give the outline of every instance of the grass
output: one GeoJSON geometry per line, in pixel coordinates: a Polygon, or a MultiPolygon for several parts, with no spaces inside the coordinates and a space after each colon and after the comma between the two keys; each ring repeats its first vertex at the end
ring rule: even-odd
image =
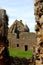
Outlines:
{"type": "Polygon", "coordinates": [[[23,57],[26,58],[32,58],[32,51],[28,51],[18,50],[14,50],[10,48],[9,49],[10,56],[23,58],[23,57]]]}

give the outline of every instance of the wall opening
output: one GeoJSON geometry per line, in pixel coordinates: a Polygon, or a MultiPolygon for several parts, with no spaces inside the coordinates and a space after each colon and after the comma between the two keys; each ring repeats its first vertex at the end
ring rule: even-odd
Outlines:
{"type": "Polygon", "coordinates": [[[25,45],[25,51],[29,50],[28,49],[28,45],[25,45]]]}
{"type": "Polygon", "coordinates": [[[17,30],[17,39],[19,39],[19,30],[17,30]]]}
{"type": "Polygon", "coordinates": [[[19,47],[19,44],[17,44],[17,47],[19,47]]]}

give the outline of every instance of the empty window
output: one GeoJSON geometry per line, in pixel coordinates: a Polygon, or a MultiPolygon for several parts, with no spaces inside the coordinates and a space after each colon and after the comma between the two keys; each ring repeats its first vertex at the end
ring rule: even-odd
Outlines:
{"type": "Polygon", "coordinates": [[[25,45],[25,51],[29,50],[28,49],[28,45],[25,45]]]}
{"type": "Polygon", "coordinates": [[[17,44],[17,47],[19,47],[19,44],[17,44]]]}
{"type": "Polygon", "coordinates": [[[19,31],[17,31],[17,39],[19,39],[19,31]]]}

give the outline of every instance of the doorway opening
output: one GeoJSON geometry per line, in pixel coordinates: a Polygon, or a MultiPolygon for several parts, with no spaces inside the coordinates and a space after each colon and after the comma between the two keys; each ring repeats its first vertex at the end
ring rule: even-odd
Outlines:
{"type": "Polygon", "coordinates": [[[29,50],[28,49],[28,45],[25,45],[25,51],[29,50]]]}

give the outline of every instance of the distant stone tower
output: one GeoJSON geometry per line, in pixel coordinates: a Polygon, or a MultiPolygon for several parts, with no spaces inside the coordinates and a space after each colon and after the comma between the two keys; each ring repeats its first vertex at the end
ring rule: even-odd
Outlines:
{"type": "Polygon", "coordinates": [[[37,41],[35,49],[35,59],[36,65],[43,65],[43,0],[34,0],[34,13],[36,22],[35,29],[37,37],[37,41]]]}
{"type": "Polygon", "coordinates": [[[0,65],[10,65],[9,60],[10,59],[8,49],[8,41],[7,37],[8,33],[8,17],[6,13],[6,10],[2,9],[0,9],[0,65]]]}

